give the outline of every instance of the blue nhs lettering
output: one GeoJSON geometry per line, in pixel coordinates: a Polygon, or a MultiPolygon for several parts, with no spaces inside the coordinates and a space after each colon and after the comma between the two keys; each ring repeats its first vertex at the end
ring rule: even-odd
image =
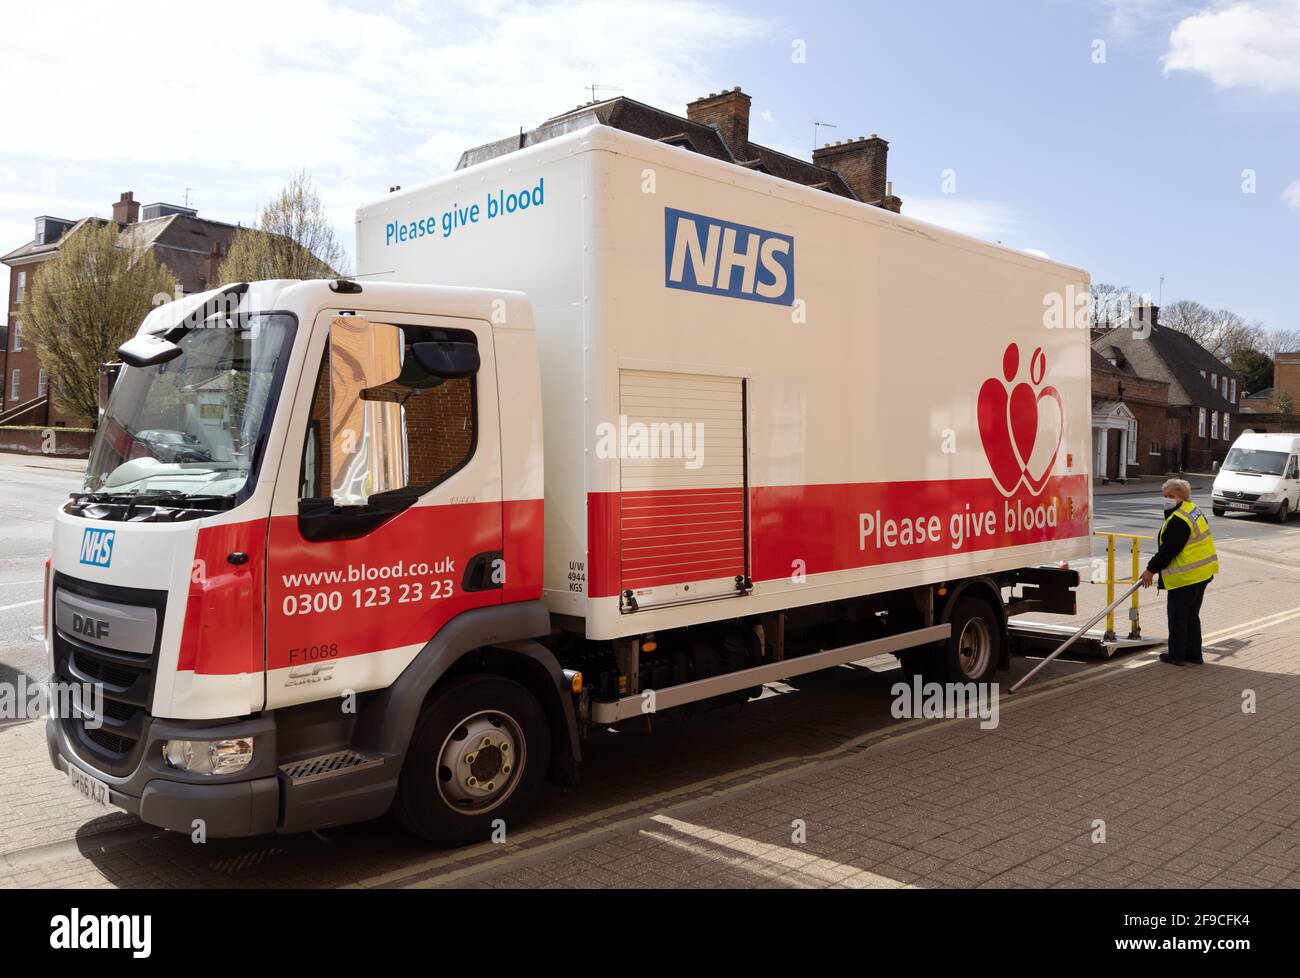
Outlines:
{"type": "Polygon", "coordinates": [[[110,565],[115,534],[115,530],[109,530],[88,528],[84,531],[80,557],[80,563],[90,565],[106,567],[110,565]]]}
{"type": "Polygon", "coordinates": [[[791,236],[671,208],[665,208],[665,285],[672,288],[792,306],[794,294],[794,240],[791,236]]]}

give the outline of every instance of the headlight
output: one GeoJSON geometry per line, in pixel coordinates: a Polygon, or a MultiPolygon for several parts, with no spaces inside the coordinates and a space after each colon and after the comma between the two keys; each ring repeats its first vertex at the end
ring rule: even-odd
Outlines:
{"type": "Polygon", "coordinates": [[[1279,494],[1275,492],[1267,492],[1259,494],[1259,500],[1268,502],[1275,501],[1279,498],[1279,494]]]}
{"type": "Polygon", "coordinates": [[[254,748],[254,737],[210,741],[168,740],[163,744],[163,757],[168,766],[195,774],[220,775],[236,773],[246,768],[252,760],[254,748]]]}

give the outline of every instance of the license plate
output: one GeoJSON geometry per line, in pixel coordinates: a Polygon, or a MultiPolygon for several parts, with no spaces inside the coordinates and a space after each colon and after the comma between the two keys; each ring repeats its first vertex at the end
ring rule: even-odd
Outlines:
{"type": "Polygon", "coordinates": [[[1249,511],[1253,508],[1250,504],[1241,502],[1234,502],[1229,504],[1229,508],[1236,510],[1242,510],[1249,511]]]}
{"type": "Polygon", "coordinates": [[[69,784],[75,792],[87,801],[105,808],[113,807],[110,800],[109,785],[87,774],[74,766],[69,766],[69,784]]]}

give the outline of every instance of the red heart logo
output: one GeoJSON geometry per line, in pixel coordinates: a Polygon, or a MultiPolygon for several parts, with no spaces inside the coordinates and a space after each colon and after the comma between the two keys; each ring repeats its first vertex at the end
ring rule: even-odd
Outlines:
{"type": "Polygon", "coordinates": [[[1029,376],[1031,383],[1020,383],[1007,393],[1019,370],[1019,349],[1015,343],[1007,345],[1003,355],[1003,379],[990,378],[980,387],[977,404],[977,416],[981,440],[997,486],[1004,495],[1011,496],[1023,481],[1033,495],[1041,493],[1052,472],[1064,435],[1064,412],[1060,393],[1053,387],[1045,387],[1036,394],[1033,387],[1043,380],[1046,370],[1046,358],[1041,348],[1036,349],[1030,362],[1029,376]],[[1055,427],[1055,442],[1051,448],[1051,457],[1046,459],[1048,440],[1039,445],[1039,435],[1045,418],[1049,442],[1051,429],[1055,427]],[[1055,414],[1045,414],[1044,400],[1050,398],[1055,410],[1055,414]],[[1042,464],[1041,472],[1034,474],[1030,468],[1042,464]]]}

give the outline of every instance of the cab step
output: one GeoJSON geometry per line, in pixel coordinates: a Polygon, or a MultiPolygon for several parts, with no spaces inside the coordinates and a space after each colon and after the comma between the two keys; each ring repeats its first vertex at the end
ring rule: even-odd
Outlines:
{"type": "Polygon", "coordinates": [[[291,762],[280,766],[279,771],[294,785],[301,785],[319,781],[384,765],[385,759],[382,755],[367,754],[351,749],[345,749],[339,751],[291,762]]]}

